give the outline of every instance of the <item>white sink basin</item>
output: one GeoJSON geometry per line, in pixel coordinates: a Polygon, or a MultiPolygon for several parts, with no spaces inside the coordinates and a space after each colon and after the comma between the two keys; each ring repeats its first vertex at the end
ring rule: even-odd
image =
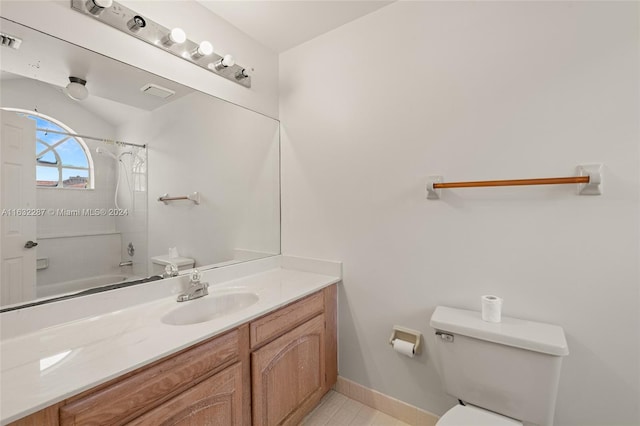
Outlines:
{"type": "Polygon", "coordinates": [[[229,314],[242,310],[256,303],[260,299],[255,293],[249,292],[241,291],[239,292],[231,292],[212,294],[190,301],[180,302],[180,307],[174,309],[162,317],[161,321],[166,324],[173,325],[188,325],[201,323],[229,314]]]}

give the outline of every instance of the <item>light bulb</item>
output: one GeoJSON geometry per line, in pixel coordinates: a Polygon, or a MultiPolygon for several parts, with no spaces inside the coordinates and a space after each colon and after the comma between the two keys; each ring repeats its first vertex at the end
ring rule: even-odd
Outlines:
{"type": "Polygon", "coordinates": [[[215,63],[209,64],[208,68],[213,69],[217,70],[215,71],[220,71],[228,67],[235,65],[235,60],[232,55],[228,54],[221,59],[215,63]]]}
{"type": "Polygon", "coordinates": [[[225,55],[221,62],[224,67],[227,67],[235,65],[235,60],[232,55],[228,54],[226,55],[225,55]]]}
{"type": "Polygon", "coordinates": [[[207,56],[213,53],[213,47],[211,43],[207,41],[202,41],[199,45],[191,54],[191,58],[195,60],[200,58],[204,56],[207,56]]]}
{"type": "Polygon", "coordinates": [[[175,44],[183,44],[186,40],[186,36],[185,32],[181,29],[176,27],[171,30],[162,40],[162,44],[169,47],[175,44]]]}
{"type": "Polygon", "coordinates": [[[113,3],[113,0],[88,0],[85,4],[88,12],[95,16],[100,15],[104,9],[111,7],[113,3]]]}
{"type": "Polygon", "coordinates": [[[169,38],[175,43],[180,44],[185,42],[186,40],[186,36],[185,32],[181,29],[176,27],[172,29],[169,35],[169,38]]]}

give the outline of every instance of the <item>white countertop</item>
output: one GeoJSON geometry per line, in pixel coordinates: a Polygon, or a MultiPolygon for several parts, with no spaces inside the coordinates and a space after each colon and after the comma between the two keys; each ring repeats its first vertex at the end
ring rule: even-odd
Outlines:
{"type": "MultiPolygon", "coordinates": [[[[194,325],[168,325],[161,322],[161,317],[172,310],[197,301],[178,303],[174,294],[100,315],[82,318],[5,339],[0,342],[1,365],[0,424],[4,425],[116,377],[214,336],[339,281],[339,276],[277,268],[218,283],[209,288],[210,295],[237,290],[252,292],[259,296],[258,302],[237,312],[194,325]]],[[[77,303],[85,303],[81,297],[77,303]]]]}

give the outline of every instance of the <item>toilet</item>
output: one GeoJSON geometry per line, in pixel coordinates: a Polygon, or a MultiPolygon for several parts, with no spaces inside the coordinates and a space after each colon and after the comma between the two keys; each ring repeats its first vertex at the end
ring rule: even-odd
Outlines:
{"type": "Polygon", "coordinates": [[[435,348],[438,370],[446,392],[461,402],[445,413],[437,422],[437,426],[501,426],[530,425],[551,426],[553,422],[562,358],[569,353],[563,329],[556,325],[503,317],[501,323],[491,323],[482,320],[480,312],[438,306],[431,317],[430,324],[435,330],[436,337],[435,348]]]}
{"type": "Polygon", "coordinates": [[[169,255],[161,255],[159,256],[155,256],[150,258],[152,265],[152,274],[157,275],[162,275],[165,271],[166,265],[175,265],[178,269],[178,271],[182,271],[194,268],[195,260],[191,258],[181,257],[173,257],[169,255]]]}

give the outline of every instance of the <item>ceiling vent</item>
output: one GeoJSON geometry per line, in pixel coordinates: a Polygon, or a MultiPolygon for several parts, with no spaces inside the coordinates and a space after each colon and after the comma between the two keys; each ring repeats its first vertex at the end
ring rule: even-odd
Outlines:
{"type": "Polygon", "coordinates": [[[144,93],[164,99],[165,99],[175,94],[175,92],[169,89],[153,84],[148,84],[139,89],[144,93]]]}
{"type": "Polygon", "coordinates": [[[4,33],[0,33],[1,45],[4,47],[9,47],[17,50],[20,46],[22,42],[23,41],[19,38],[4,33]]]}

